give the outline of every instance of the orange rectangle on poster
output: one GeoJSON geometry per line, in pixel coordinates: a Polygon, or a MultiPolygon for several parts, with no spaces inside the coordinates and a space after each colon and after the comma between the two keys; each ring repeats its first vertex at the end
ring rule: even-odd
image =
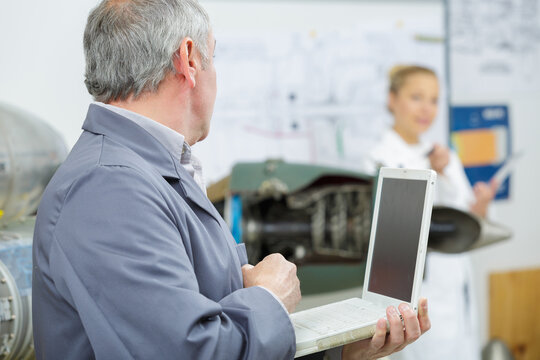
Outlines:
{"type": "Polygon", "coordinates": [[[476,129],[474,130],[464,130],[455,132],[452,136],[453,143],[463,164],[465,167],[489,165],[498,162],[498,155],[497,136],[496,132],[491,129],[476,129]]]}

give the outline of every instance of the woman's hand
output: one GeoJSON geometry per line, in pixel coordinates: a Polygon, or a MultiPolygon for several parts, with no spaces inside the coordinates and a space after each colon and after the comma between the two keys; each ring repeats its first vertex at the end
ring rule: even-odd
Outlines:
{"type": "Polygon", "coordinates": [[[422,334],[429,330],[431,326],[427,309],[427,299],[423,298],[419,302],[418,317],[414,312],[407,304],[402,304],[398,307],[403,318],[403,324],[396,309],[392,306],[387,308],[386,312],[388,321],[390,325],[390,332],[388,335],[386,329],[387,329],[386,320],[380,318],[377,323],[375,334],[371,339],[367,339],[352,343],[344,346],[342,352],[342,360],[371,360],[386,356],[402,349],[419,338],[422,334]]]}
{"type": "Polygon", "coordinates": [[[490,203],[494,198],[497,192],[498,184],[496,181],[492,180],[489,184],[484,182],[478,182],[474,184],[473,190],[475,197],[475,203],[471,206],[470,211],[475,214],[481,217],[485,218],[487,214],[487,210],[490,203]]]}
{"type": "Polygon", "coordinates": [[[438,144],[435,144],[429,155],[429,159],[432,169],[436,171],[437,173],[442,175],[446,166],[448,165],[450,158],[450,152],[448,148],[438,144]]]}

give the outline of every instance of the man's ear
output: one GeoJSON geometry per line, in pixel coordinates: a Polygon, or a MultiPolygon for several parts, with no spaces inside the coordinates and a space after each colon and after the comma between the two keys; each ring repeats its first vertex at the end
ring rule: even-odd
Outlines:
{"type": "Polygon", "coordinates": [[[190,88],[194,88],[196,84],[195,77],[196,69],[197,63],[196,65],[195,49],[192,38],[187,37],[183,39],[181,44],[176,54],[174,61],[174,66],[177,73],[183,74],[187,81],[190,88]]]}

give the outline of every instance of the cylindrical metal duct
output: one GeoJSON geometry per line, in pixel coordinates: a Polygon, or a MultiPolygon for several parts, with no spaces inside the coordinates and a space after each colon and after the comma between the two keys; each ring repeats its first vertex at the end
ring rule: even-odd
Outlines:
{"type": "Polygon", "coordinates": [[[32,115],[8,105],[0,103],[0,226],[20,217],[31,214],[36,210],[44,189],[56,169],[65,158],[67,153],[66,145],[57,132],[45,123],[32,115]]]}
{"type": "Polygon", "coordinates": [[[512,231],[504,226],[479,217],[471,213],[450,207],[440,206],[434,206],[433,209],[428,244],[429,248],[435,251],[446,253],[461,253],[479,248],[508,239],[512,236],[512,231]]]}
{"type": "Polygon", "coordinates": [[[16,108],[0,103],[0,360],[26,360],[34,358],[32,330],[31,292],[32,276],[32,241],[35,218],[25,216],[35,213],[45,187],[59,165],[66,158],[67,148],[58,133],[45,123],[34,116],[16,108]]]}

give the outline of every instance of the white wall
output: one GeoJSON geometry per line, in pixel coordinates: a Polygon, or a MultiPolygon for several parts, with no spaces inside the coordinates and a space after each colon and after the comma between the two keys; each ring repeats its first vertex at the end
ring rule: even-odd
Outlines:
{"type": "Polygon", "coordinates": [[[494,203],[490,210],[490,218],[511,228],[515,234],[511,240],[488,248],[474,251],[472,256],[478,301],[481,307],[480,323],[483,340],[489,336],[489,273],[540,267],[540,217],[537,209],[540,202],[540,191],[538,185],[540,174],[539,160],[540,156],[540,123],[537,118],[540,111],[540,80],[537,63],[540,59],[540,43],[537,38],[527,36],[540,30],[540,1],[534,0],[526,4],[518,0],[507,1],[503,4],[489,4],[481,1],[453,0],[449,3],[453,16],[451,45],[455,50],[452,54],[452,102],[457,105],[488,105],[507,104],[509,109],[512,150],[525,152],[512,175],[510,193],[510,199],[494,203]],[[506,71],[489,70],[492,64],[503,65],[506,71]],[[513,50],[509,51],[498,46],[503,42],[513,50]]]}
{"type": "Polygon", "coordinates": [[[480,321],[481,338],[485,340],[489,337],[489,293],[488,282],[490,273],[513,270],[517,270],[540,267],[540,190],[539,186],[540,172],[540,122],[538,118],[540,111],[540,92],[528,94],[502,94],[485,97],[478,96],[467,98],[456,96],[456,103],[473,105],[484,104],[508,104],[510,111],[510,124],[512,132],[513,149],[524,150],[524,154],[512,175],[510,200],[498,201],[490,208],[490,218],[511,228],[514,233],[513,238],[509,241],[483,249],[479,249],[472,252],[473,267],[478,298],[480,321]]]}
{"type": "Polygon", "coordinates": [[[10,103],[37,115],[48,122],[63,135],[70,147],[74,144],[80,133],[80,129],[90,100],[83,83],[84,61],[82,46],[82,36],[88,11],[97,1],[85,0],[78,1],[56,0],[51,2],[35,1],[1,1],[0,6],[0,77],[0,101],[10,103]]]}
{"type": "Polygon", "coordinates": [[[349,25],[353,26],[363,22],[399,17],[405,18],[418,17],[430,17],[442,15],[442,4],[437,1],[341,1],[311,1],[307,0],[285,1],[224,1],[200,0],[209,13],[216,31],[223,30],[242,30],[247,28],[275,30],[280,29],[297,30],[301,31],[309,28],[320,29],[331,29],[349,25]]]}
{"type": "MultiPolygon", "coordinates": [[[[98,2],[93,0],[65,0],[43,1],[32,0],[28,1],[0,1],[0,94],[0,101],[11,103],[38,115],[49,123],[63,135],[70,147],[78,137],[90,98],[83,84],[84,63],[82,45],[82,35],[88,11],[98,2]]],[[[526,151],[513,176],[512,199],[495,205],[493,209],[493,218],[513,228],[515,235],[512,241],[483,250],[477,250],[473,255],[482,310],[482,338],[486,340],[488,304],[487,279],[489,272],[540,266],[540,221],[538,207],[540,203],[540,193],[538,189],[540,149],[540,120],[540,93],[515,96],[501,95],[501,102],[510,102],[514,144],[526,151]]],[[[356,23],[365,19],[383,19],[388,16],[405,15],[432,16],[442,10],[442,3],[434,2],[371,2],[311,2],[307,1],[277,2],[221,2],[202,1],[214,22],[216,33],[222,28],[232,29],[250,26],[261,28],[285,27],[302,29],[313,24],[333,26],[337,23],[344,25],[356,23]]],[[[483,99],[456,98],[459,103],[480,103],[483,99]]]]}
{"type": "MultiPolygon", "coordinates": [[[[7,102],[32,112],[48,122],[62,134],[70,147],[74,144],[80,134],[80,130],[88,105],[92,101],[84,85],[84,61],[82,45],[82,37],[88,13],[98,2],[97,0],[55,0],[46,2],[35,0],[22,1],[0,1],[0,81],[0,101],[7,102]]],[[[436,2],[386,2],[381,3],[342,1],[276,1],[204,1],[200,1],[209,13],[218,37],[220,29],[231,30],[240,30],[252,27],[259,30],[274,29],[304,30],[311,27],[320,29],[357,24],[363,20],[384,19],[388,17],[433,16],[442,12],[442,5],[436,2]]]]}

